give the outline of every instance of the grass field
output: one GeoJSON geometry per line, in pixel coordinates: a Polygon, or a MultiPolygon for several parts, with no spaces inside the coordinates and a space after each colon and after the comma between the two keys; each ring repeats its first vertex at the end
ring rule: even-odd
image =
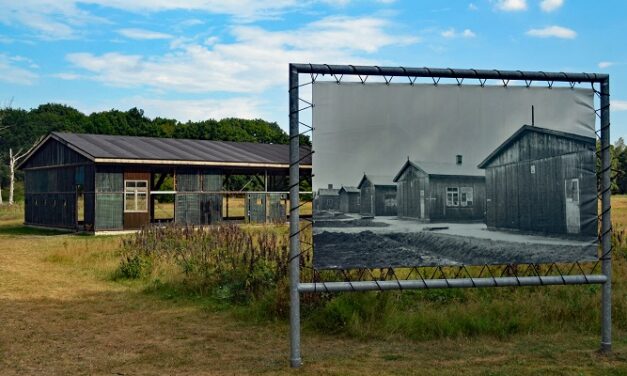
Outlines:
{"type": "MultiPolygon", "coordinates": [[[[614,326],[614,353],[608,356],[597,354],[599,336],[592,330],[548,322],[542,327],[547,330],[502,337],[484,334],[419,340],[396,334],[371,336],[372,331],[364,330],[365,335],[329,334],[311,328],[305,319],[302,347],[305,364],[300,371],[287,368],[288,328],[284,321],[255,323],[233,309],[222,309],[201,299],[149,292],[140,281],[114,281],[113,275],[119,264],[120,237],[96,237],[61,234],[57,232],[26,229],[21,225],[22,207],[0,208],[0,375],[44,374],[108,374],[131,375],[154,374],[232,375],[236,374],[411,375],[623,375],[627,374],[627,335],[624,324],[614,326]]],[[[549,290],[558,297],[565,288],[589,291],[592,302],[599,299],[598,289],[582,286],[521,289],[515,294],[506,288],[493,295],[493,303],[528,312],[527,320],[537,322],[550,303],[541,299],[541,294],[549,290]],[[509,301],[515,295],[518,302],[509,301]]],[[[627,262],[623,251],[617,252],[614,273],[615,298],[623,299],[626,295],[627,262]]],[[[627,197],[615,197],[613,216],[616,229],[623,232],[627,223],[627,197]]],[[[478,307],[454,299],[438,306],[444,319],[464,310],[472,311],[478,307]]],[[[561,310],[565,320],[575,307],[564,306],[561,310]]],[[[435,320],[438,312],[430,308],[426,313],[435,320]]]]}

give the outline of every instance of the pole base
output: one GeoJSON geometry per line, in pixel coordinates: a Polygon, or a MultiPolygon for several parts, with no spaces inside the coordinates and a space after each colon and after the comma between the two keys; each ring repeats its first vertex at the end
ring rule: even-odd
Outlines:
{"type": "Polygon", "coordinates": [[[600,348],[599,352],[603,354],[608,354],[612,352],[612,346],[611,342],[609,343],[602,342],[600,348]]]}
{"type": "Polygon", "coordinates": [[[291,368],[300,368],[302,365],[302,360],[301,358],[298,358],[294,359],[290,359],[290,364],[291,368]]]}

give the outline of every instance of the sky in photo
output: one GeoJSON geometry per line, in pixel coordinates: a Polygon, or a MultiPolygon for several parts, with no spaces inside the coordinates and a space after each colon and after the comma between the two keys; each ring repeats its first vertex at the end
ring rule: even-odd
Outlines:
{"type": "Polygon", "coordinates": [[[287,125],[287,66],[288,62],[347,64],[589,72],[609,73],[611,77],[613,140],[627,136],[627,51],[625,47],[627,2],[620,0],[601,1],[543,0],[404,1],[384,0],[276,0],[272,1],[224,0],[0,0],[0,105],[29,109],[48,102],[68,104],[86,113],[110,109],[143,108],[147,116],[175,118],[182,121],[229,117],[261,118],[277,122],[285,129],[287,125]]]}

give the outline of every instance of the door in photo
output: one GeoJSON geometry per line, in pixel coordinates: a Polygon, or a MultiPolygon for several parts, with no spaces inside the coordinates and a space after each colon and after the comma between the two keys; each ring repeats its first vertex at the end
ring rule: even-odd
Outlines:
{"type": "Polygon", "coordinates": [[[567,232],[570,234],[576,234],[580,233],[580,210],[579,179],[577,178],[565,180],[565,200],[566,222],[567,232]]]}

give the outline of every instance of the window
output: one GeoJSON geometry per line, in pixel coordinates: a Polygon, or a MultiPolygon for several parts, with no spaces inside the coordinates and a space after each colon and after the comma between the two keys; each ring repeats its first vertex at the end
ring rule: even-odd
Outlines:
{"type": "Polygon", "coordinates": [[[125,183],[124,206],[124,212],[147,212],[148,208],[148,197],[147,180],[126,180],[125,183]]]}
{"type": "Polygon", "coordinates": [[[446,206],[451,207],[455,207],[459,206],[459,188],[457,187],[447,187],[446,192],[446,206]]]}
{"type": "Polygon", "coordinates": [[[579,180],[577,179],[569,179],[571,180],[566,180],[566,199],[572,201],[570,202],[578,203],[579,201],[579,180]]]}
{"type": "Polygon", "coordinates": [[[460,203],[462,207],[468,207],[473,205],[473,187],[461,187],[460,190],[460,203]]]}

